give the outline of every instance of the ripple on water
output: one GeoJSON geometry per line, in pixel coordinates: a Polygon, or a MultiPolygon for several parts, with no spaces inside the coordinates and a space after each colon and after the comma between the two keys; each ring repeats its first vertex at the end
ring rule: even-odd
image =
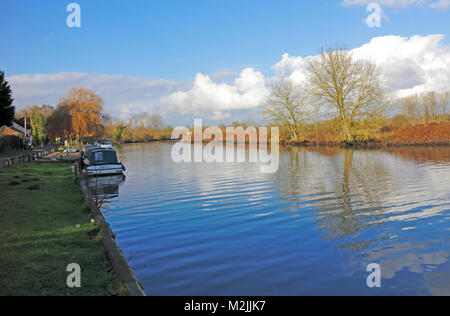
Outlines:
{"type": "Polygon", "coordinates": [[[118,149],[120,158],[128,168],[125,182],[114,185],[102,196],[104,213],[134,271],[150,295],[284,295],[311,294],[372,294],[365,284],[366,266],[374,261],[381,264],[383,275],[383,288],[377,293],[392,294],[435,294],[448,292],[448,286],[436,280],[449,277],[448,262],[449,251],[450,165],[442,148],[435,155],[433,149],[382,151],[299,148],[284,149],[280,154],[280,168],[276,174],[261,174],[257,165],[248,163],[220,164],[174,164],[170,158],[170,144],[125,145],[118,149]]]}

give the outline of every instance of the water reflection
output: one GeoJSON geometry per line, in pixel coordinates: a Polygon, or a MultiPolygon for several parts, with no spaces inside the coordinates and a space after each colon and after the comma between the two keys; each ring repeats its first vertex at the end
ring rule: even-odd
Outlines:
{"type": "Polygon", "coordinates": [[[279,171],[274,174],[261,174],[257,164],[247,163],[217,164],[196,163],[190,164],[174,164],[170,157],[171,143],[125,145],[118,149],[120,158],[127,167],[127,182],[121,184],[97,186],[98,196],[102,196],[104,211],[127,257],[132,257],[130,264],[149,294],[222,295],[374,294],[365,284],[366,265],[373,262],[381,263],[384,287],[375,294],[428,294],[447,293],[450,288],[437,280],[449,277],[448,262],[449,250],[450,169],[448,148],[395,148],[387,150],[360,150],[320,147],[286,147],[281,149],[279,171]]]}
{"type": "Polygon", "coordinates": [[[403,158],[415,161],[421,163],[427,162],[442,163],[450,162],[450,146],[438,146],[434,147],[430,146],[426,147],[422,147],[397,147],[389,148],[388,152],[399,156],[403,158]]]}
{"type": "MultiPolygon", "coordinates": [[[[352,149],[326,148],[288,148],[290,165],[277,174],[282,190],[282,194],[289,198],[290,202],[295,201],[299,203],[309,201],[311,196],[319,194],[326,198],[311,201],[317,206],[319,224],[326,238],[331,239],[338,239],[355,233],[369,226],[368,215],[372,223],[380,214],[376,212],[382,205],[384,193],[377,180],[385,182],[393,182],[387,169],[382,160],[374,159],[363,152],[356,152],[352,149]],[[360,206],[365,206],[362,210],[360,206]]],[[[284,210],[292,210],[292,206],[288,206],[284,210]]]]}
{"type": "Polygon", "coordinates": [[[124,182],[126,178],[125,175],[110,175],[112,176],[91,177],[87,178],[87,185],[92,198],[94,199],[99,209],[103,209],[107,208],[106,203],[110,203],[116,200],[119,196],[119,188],[124,182]]]}

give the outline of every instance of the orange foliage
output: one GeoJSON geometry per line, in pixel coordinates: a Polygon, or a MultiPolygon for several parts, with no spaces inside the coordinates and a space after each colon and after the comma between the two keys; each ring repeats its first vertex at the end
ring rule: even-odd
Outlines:
{"type": "Polygon", "coordinates": [[[407,145],[418,144],[450,144],[450,122],[443,122],[439,123],[432,123],[400,128],[394,130],[389,134],[385,136],[385,140],[390,143],[397,144],[403,144],[407,145]]]}
{"type": "Polygon", "coordinates": [[[99,134],[103,128],[101,120],[102,105],[103,101],[94,91],[80,87],[78,88],[72,88],[69,92],[68,96],[60,100],[59,107],[68,107],[71,120],[71,127],[72,131],[71,135],[77,139],[92,137],[99,134]]]}

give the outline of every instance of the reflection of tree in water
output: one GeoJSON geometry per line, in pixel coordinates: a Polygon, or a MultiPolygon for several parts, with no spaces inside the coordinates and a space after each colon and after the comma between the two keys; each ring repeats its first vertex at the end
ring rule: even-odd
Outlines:
{"type": "Polygon", "coordinates": [[[389,152],[405,159],[416,161],[421,163],[425,162],[429,162],[446,163],[450,162],[450,146],[428,146],[426,147],[395,147],[389,148],[389,152]]]}
{"type": "MultiPolygon", "coordinates": [[[[384,193],[386,188],[383,183],[392,182],[392,177],[382,159],[373,159],[373,151],[356,151],[352,149],[328,148],[299,148],[293,147],[280,155],[280,166],[289,166],[285,168],[280,168],[279,176],[282,194],[287,197],[285,211],[300,212],[305,208],[312,209],[317,216],[317,222],[326,238],[335,240],[358,232],[372,225],[383,212],[384,193]]],[[[355,250],[359,250],[367,247],[376,240],[369,240],[341,246],[355,250]]]]}
{"type": "MultiPolygon", "coordinates": [[[[393,177],[384,161],[383,157],[377,160],[372,151],[345,149],[343,152],[344,159],[343,163],[336,159],[332,159],[336,170],[341,170],[342,176],[336,183],[336,192],[341,194],[337,196],[339,209],[329,211],[318,211],[322,214],[328,214],[320,218],[319,223],[323,230],[326,237],[334,240],[355,234],[368,228],[373,225],[380,225],[375,223],[384,216],[386,210],[385,205],[391,205],[393,201],[389,201],[389,192],[393,190],[398,191],[393,177]],[[356,160],[354,153],[358,154],[356,160]]],[[[363,240],[353,240],[346,244],[337,246],[342,249],[348,249],[353,252],[360,251],[381,240],[386,240],[390,238],[389,236],[382,236],[377,239],[363,240]]],[[[330,209],[329,204],[326,208],[330,209]]]]}
{"type": "Polygon", "coordinates": [[[121,184],[125,181],[125,175],[116,175],[112,176],[89,177],[87,181],[88,187],[91,196],[100,210],[105,208],[105,204],[110,203],[117,199],[119,196],[119,188],[121,184]]]}

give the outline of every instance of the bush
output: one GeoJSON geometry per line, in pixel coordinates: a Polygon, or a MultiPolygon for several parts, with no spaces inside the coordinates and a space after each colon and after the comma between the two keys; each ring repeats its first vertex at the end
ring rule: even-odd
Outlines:
{"type": "Polygon", "coordinates": [[[389,138],[390,141],[395,143],[410,144],[448,144],[450,140],[449,138],[450,132],[450,122],[442,122],[440,123],[432,123],[400,128],[395,130],[389,138]]]}
{"type": "Polygon", "coordinates": [[[0,136],[0,152],[7,152],[12,151],[21,150],[25,148],[23,139],[21,137],[10,135],[0,136]]]}

